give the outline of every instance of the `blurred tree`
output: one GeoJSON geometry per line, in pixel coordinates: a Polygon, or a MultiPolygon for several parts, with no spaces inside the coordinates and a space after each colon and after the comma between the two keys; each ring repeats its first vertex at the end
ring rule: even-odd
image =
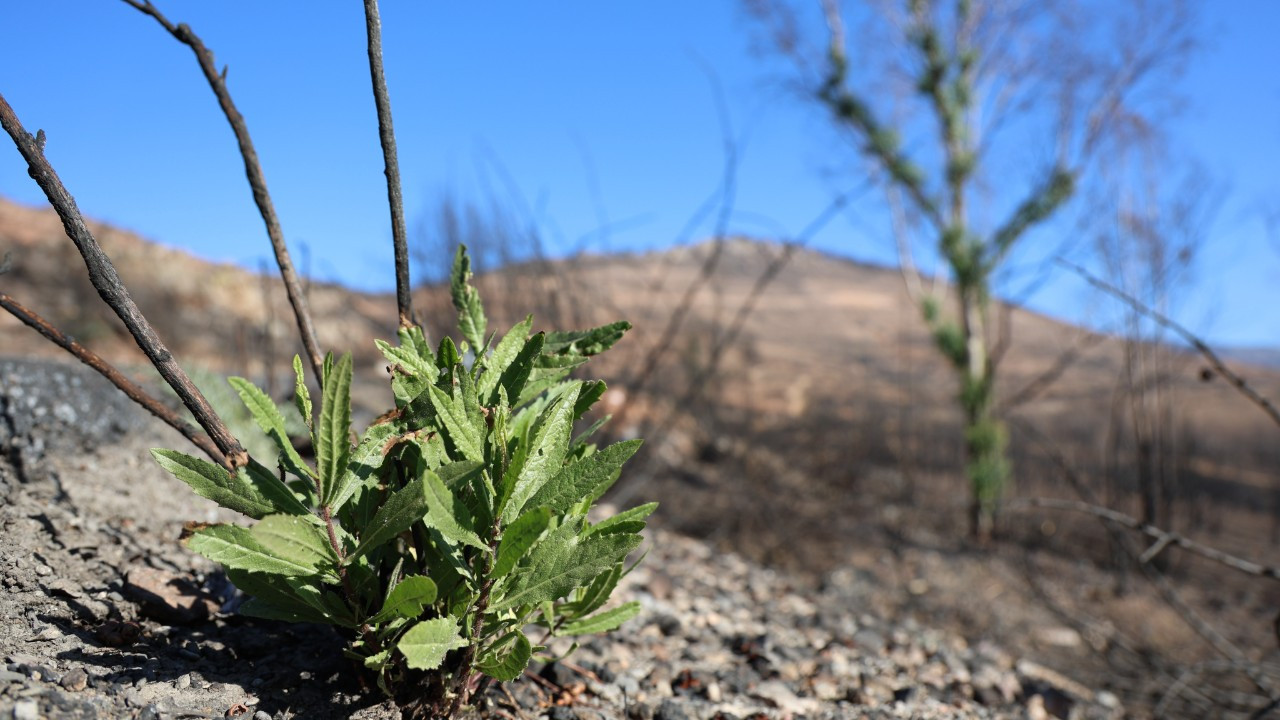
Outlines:
{"type": "Polygon", "coordinates": [[[835,129],[853,139],[857,151],[883,179],[893,206],[907,283],[939,350],[958,375],[965,432],[966,473],[971,485],[971,532],[981,540],[989,539],[995,528],[1001,495],[1010,473],[1006,430],[995,410],[995,381],[1008,330],[990,320],[994,278],[1030,231],[1062,212],[1082,183],[1091,182],[1101,161],[1153,132],[1170,107],[1168,90],[1192,47],[1188,10],[1183,0],[1114,3],[1067,0],[908,0],[859,3],[850,13],[835,0],[820,0],[820,18],[787,0],[744,0],[746,7],[769,31],[773,47],[794,61],[805,97],[819,106],[835,129]],[[937,257],[951,278],[951,302],[919,284],[911,255],[924,251],[937,257]],[[855,66],[846,48],[846,21],[856,19],[865,30],[855,66]],[[819,23],[826,23],[825,50],[805,43],[814,35],[819,23]]]}

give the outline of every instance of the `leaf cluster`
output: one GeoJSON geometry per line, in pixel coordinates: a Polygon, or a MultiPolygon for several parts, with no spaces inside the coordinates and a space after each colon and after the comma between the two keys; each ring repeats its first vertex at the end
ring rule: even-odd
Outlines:
{"type": "Polygon", "coordinates": [[[292,446],[284,412],[261,390],[240,377],[229,381],[279,455],[274,469],[252,460],[233,475],[221,466],[170,450],[153,450],[156,461],[199,494],[256,521],[253,525],[223,524],[200,527],[185,540],[190,548],[221,564],[234,584],[250,596],[241,611],[258,617],[335,625],[352,633],[347,653],[375,675],[381,688],[392,695],[416,675],[435,674],[436,708],[460,693],[475,671],[504,682],[520,675],[549,637],[613,630],[640,610],[637,603],[604,609],[656,504],[643,505],[593,523],[587,514],[639,447],[639,439],[598,448],[589,440],[602,421],[575,437],[574,426],[604,393],[604,382],[570,379],[570,372],[620,339],[630,325],[617,323],[581,332],[533,333],[531,315],[500,337],[485,334],[487,323],[464,247],[458,248],[451,285],[462,341],[445,337],[433,348],[420,327],[401,328],[398,345],[377,342],[388,361],[395,407],[351,441],[351,354],[324,360],[318,413],[297,358],[294,403],[316,452],[313,464],[292,446]],[[540,626],[536,642],[526,633],[540,626]]]}

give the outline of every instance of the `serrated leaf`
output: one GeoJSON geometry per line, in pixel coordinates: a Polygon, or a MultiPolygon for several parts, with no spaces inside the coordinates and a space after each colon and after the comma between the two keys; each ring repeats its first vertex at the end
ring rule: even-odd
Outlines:
{"type": "Polygon", "coordinates": [[[294,622],[334,623],[324,613],[313,608],[302,600],[281,575],[252,572],[230,568],[225,568],[226,576],[237,588],[251,596],[252,600],[240,605],[239,613],[256,617],[294,622]]]}
{"type": "Polygon", "coordinates": [[[295,372],[295,405],[309,432],[314,432],[313,406],[305,379],[305,375],[301,357],[295,354],[293,361],[293,368],[295,372]]]}
{"type": "Polygon", "coordinates": [[[427,358],[423,356],[413,337],[405,338],[402,334],[400,347],[395,347],[379,339],[374,342],[391,364],[392,386],[397,406],[402,408],[422,393],[427,386],[435,382],[439,373],[434,361],[434,357],[428,349],[427,358]]]}
{"type": "Polygon", "coordinates": [[[434,602],[437,596],[437,586],[430,578],[419,575],[407,576],[392,589],[382,608],[369,622],[376,624],[397,618],[414,619],[422,613],[424,607],[434,602]]]}
{"type": "Polygon", "coordinates": [[[517,516],[532,496],[561,470],[567,452],[573,424],[573,408],[581,388],[581,383],[576,383],[565,391],[539,419],[529,443],[528,450],[518,478],[509,488],[504,488],[505,500],[502,504],[502,517],[508,520],[517,516]]]}
{"type": "Polygon", "coordinates": [[[451,278],[451,296],[454,306],[458,312],[458,326],[462,335],[478,353],[484,345],[484,338],[487,324],[479,294],[470,283],[472,275],[470,259],[465,245],[459,245],[455,257],[451,278]]]}
{"type": "Polygon", "coordinates": [[[567,616],[579,619],[595,611],[604,605],[608,600],[621,578],[625,575],[625,562],[618,562],[607,571],[598,575],[589,582],[578,595],[576,601],[563,605],[563,610],[567,616]]]}
{"type": "Polygon", "coordinates": [[[472,423],[460,398],[450,395],[434,385],[428,388],[431,400],[449,438],[465,459],[482,462],[484,458],[483,443],[483,434],[472,423]]]}
{"type": "Polygon", "coordinates": [[[478,384],[479,396],[488,398],[495,390],[503,374],[528,344],[534,316],[528,315],[524,320],[516,324],[506,333],[490,355],[483,358],[484,373],[480,378],[478,384]]]}
{"type": "Polygon", "coordinates": [[[358,488],[374,475],[383,464],[385,456],[383,451],[387,443],[396,433],[395,427],[388,423],[370,426],[355,449],[350,454],[346,468],[337,482],[332,484],[331,498],[329,502],[331,512],[336,513],[344,506],[358,488]]]}
{"type": "Polygon", "coordinates": [[[428,509],[423,479],[419,478],[412,481],[388,497],[370,522],[361,532],[360,542],[355,551],[348,555],[346,561],[350,563],[365,553],[383,544],[400,533],[408,529],[425,515],[428,509]]]}
{"type": "Polygon", "coordinates": [[[331,504],[340,479],[347,468],[350,451],[350,439],[351,411],[350,388],[352,377],[352,357],[350,353],[344,353],[329,373],[322,391],[320,418],[315,431],[321,502],[327,506],[331,504]]]}
{"type": "Polygon", "coordinates": [[[187,539],[186,543],[189,548],[213,561],[230,568],[289,576],[303,577],[315,574],[314,567],[281,557],[262,545],[247,528],[223,524],[200,529],[187,539]]]}
{"type": "Polygon", "coordinates": [[[560,513],[566,512],[574,505],[584,500],[592,502],[603,494],[619,475],[622,465],[637,452],[643,441],[638,438],[611,445],[589,456],[563,468],[530,499],[529,503],[534,506],[545,505],[560,513]]]}
{"type": "Polygon", "coordinates": [[[579,635],[605,632],[615,629],[623,623],[639,614],[641,607],[640,603],[633,601],[607,611],[578,620],[566,623],[561,628],[559,632],[564,635],[579,635]]]}
{"type": "Polygon", "coordinates": [[[571,355],[589,357],[604,352],[619,340],[632,326],[628,321],[620,321],[587,330],[549,333],[547,337],[546,354],[571,355]]]}
{"type": "Polygon", "coordinates": [[[542,352],[545,337],[544,333],[539,332],[526,341],[513,358],[503,369],[494,389],[490,394],[490,404],[496,403],[497,387],[501,387],[508,398],[519,398],[534,369],[534,364],[542,352]]]}
{"type": "Polygon", "coordinates": [[[430,670],[439,667],[449,651],[466,646],[466,641],[460,636],[456,618],[442,617],[418,622],[403,635],[397,644],[397,648],[406,659],[406,663],[411,669],[430,670]]]}
{"type": "Polygon", "coordinates": [[[252,484],[265,499],[275,507],[275,512],[304,516],[311,520],[319,522],[299,500],[292,490],[286,485],[276,473],[251,458],[248,465],[238,471],[238,475],[243,475],[246,482],[252,484]]]}
{"type": "Polygon", "coordinates": [[[263,517],[277,511],[275,507],[249,480],[242,472],[232,476],[224,467],[181,453],[165,449],[152,449],[151,453],[159,465],[192,488],[195,493],[224,507],[255,519],[263,517]]]}
{"type": "Polygon", "coordinates": [[[574,367],[586,361],[578,361],[574,365],[564,368],[545,368],[535,367],[531,372],[527,381],[521,390],[517,400],[513,407],[520,407],[530,402],[546,391],[554,391],[570,373],[574,367]]]}
{"type": "Polygon", "coordinates": [[[254,596],[242,603],[238,609],[239,614],[257,618],[287,622],[307,622],[321,624],[338,624],[315,609],[299,601],[295,604],[285,607],[260,597],[254,596]]]}
{"type": "Polygon", "coordinates": [[[645,520],[657,507],[659,503],[651,502],[616,514],[589,527],[586,532],[587,535],[626,533],[639,533],[646,525],[645,520]]]}
{"type": "Polygon", "coordinates": [[[308,568],[314,573],[332,569],[337,559],[323,531],[299,516],[278,514],[265,517],[250,529],[250,536],[264,548],[275,556],[308,568]]]}
{"type": "Polygon", "coordinates": [[[248,380],[238,377],[229,377],[228,382],[235,390],[261,430],[272,439],[280,453],[282,461],[288,471],[299,477],[308,478],[315,477],[315,473],[302,459],[290,441],[287,432],[284,419],[279,409],[268,395],[248,380]]]}
{"type": "Polygon", "coordinates": [[[485,550],[489,549],[473,529],[463,527],[459,520],[460,514],[457,509],[457,501],[441,479],[433,472],[427,469],[421,479],[426,498],[427,510],[423,519],[427,526],[436,530],[447,540],[456,544],[464,544],[485,550]]]}
{"type": "Polygon", "coordinates": [[[461,363],[461,357],[456,346],[451,338],[446,335],[441,340],[436,355],[436,360],[437,368],[441,371],[447,371],[452,373],[452,369],[461,363]]]}
{"type": "Polygon", "coordinates": [[[599,400],[606,390],[607,386],[603,381],[597,380],[592,380],[583,382],[583,387],[580,392],[574,408],[574,419],[576,420],[580,418],[599,400]]]}
{"type": "Polygon", "coordinates": [[[490,608],[496,612],[520,606],[531,605],[560,598],[615,565],[642,541],[638,535],[599,535],[579,540],[574,533],[575,527],[567,523],[555,532],[549,534],[530,552],[526,563],[521,564],[520,571],[510,576],[514,581],[490,608]]]}
{"type": "Polygon", "coordinates": [[[524,556],[547,528],[553,513],[548,507],[537,507],[524,513],[504,530],[498,549],[497,556],[491,575],[495,580],[506,576],[524,556]]]}
{"type": "Polygon", "coordinates": [[[511,641],[502,643],[484,654],[477,663],[477,668],[485,674],[501,682],[510,682],[519,677],[527,667],[532,657],[532,645],[523,632],[516,630],[511,641]]]}

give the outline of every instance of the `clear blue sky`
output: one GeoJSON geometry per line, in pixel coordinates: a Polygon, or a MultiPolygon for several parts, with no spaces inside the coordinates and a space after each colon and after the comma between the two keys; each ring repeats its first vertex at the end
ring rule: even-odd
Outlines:
{"type": "MultiPolygon", "coordinates": [[[[742,151],[732,229],[761,237],[798,233],[827,203],[833,194],[831,137],[819,116],[799,105],[779,82],[786,66],[750,50],[758,30],[733,0],[479,4],[403,1],[383,3],[384,42],[411,233],[444,191],[475,197],[507,175],[527,213],[539,223],[553,251],[566,251],[606,222],[618,223],[613,233],[592,239],[593,250],[659,248],[676,241],[687,220],[720,183],[723,167],[721,128],[706,67],[718,76],[742,151]]],[[[85,213],[207,258],[255,267],[270,254],[231,134],[188,49],[124,3],[101,0],[46,0],[10,5],[0,20],[0,89],[30,130],[45,129],[48,155],[85,213]]],[[[382,164],[368,80],[361,7],[358,2],[157,2],[172,21],[189,23],[229,68],[229,86],[251,129],[289,242],[309,245],[313,275],[371,290],[393,286],[382,164]]],[[[1188,103],[1171,125],[1173,145],[1228,191],[1176,310],[1177,318],[1217,343],[1280,346],[1280,314],[1269,311],[1280,297],[1280,241],[1265,234],[1265,212],[1280,213],[1280,54],[1272,36],[1280,23],[1280,2],[1217,0],[1204,4],[1198,30],[1202,44],[1181,87],[1188,103]]],[[[862,220],[838,219],[812,240],[817,248],[887,265],[895,259],[875,190],[857,207],[862,220]]],[[[1028,300],[1032,307],[1073,320],[1103,321],[1100,305],[1070,277],[1057,277],[1028,300]]],[[[6,137],[0,145],[0,195],[28,204],[44,201],[6,137]]],[[[1047,232],[1033,240],[1050,247],[1062,239],[1047,232]]],[[[712,233],[710,219],[694,235],[712,233]]]]}

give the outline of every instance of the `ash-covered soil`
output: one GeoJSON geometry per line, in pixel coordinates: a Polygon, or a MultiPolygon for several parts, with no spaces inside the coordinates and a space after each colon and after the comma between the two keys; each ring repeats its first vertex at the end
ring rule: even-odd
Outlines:
{"type": "MultiPolygon", "coordinates": [[[[98,377],[78,365],[0,358],[0,642],[0,718],[371,718],[399,718],[341,655],[341,638],[327,628],[255,620],[230,613],[235,593],[215,567],[178,545],[184,521],[230,519],[152,464],[147,447],[185,447],[182,438],[144,414],[98,377]]],[[[533,667],[523,680],[489,691],[474,714],[486,718],[697,720],[743,718],[1105,718],[1125,715],[1117,699],[987,643],[969,644],[955,633],[872,613],[887,605],[874,575],[851,570],[832,573],[817,589],[675,534],[651,532],[650,555],[619,589],[620,600],[639,599],[646,611],[616,634],[590,639],[563,663],[533,667]]]]}

